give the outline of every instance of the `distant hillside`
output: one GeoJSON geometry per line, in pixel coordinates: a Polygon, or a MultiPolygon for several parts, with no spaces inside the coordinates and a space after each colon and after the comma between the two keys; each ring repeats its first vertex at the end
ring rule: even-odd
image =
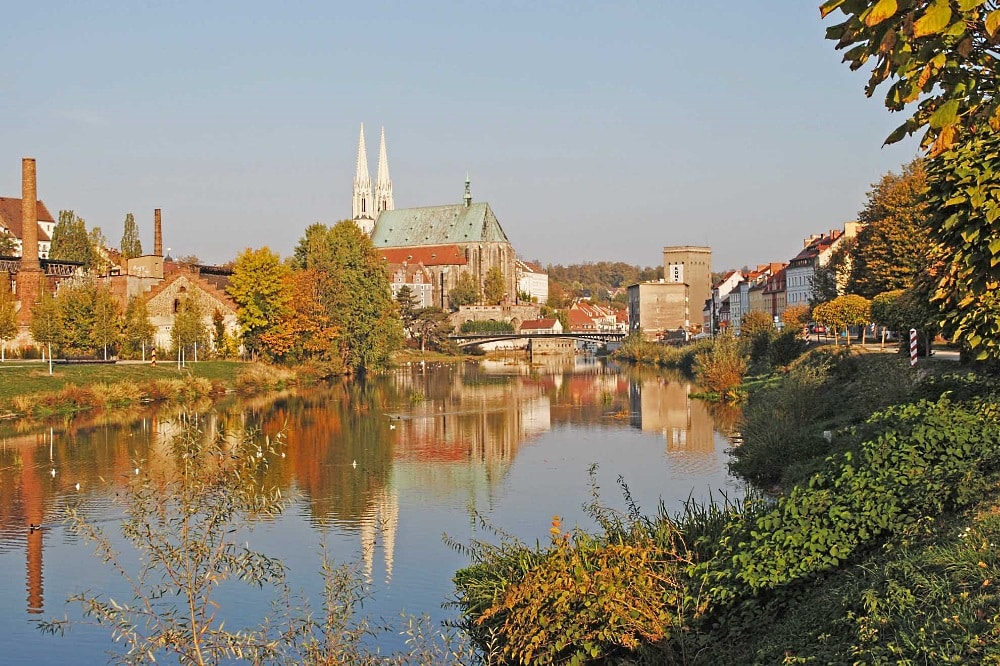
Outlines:
{"type": "MultiPolygon", "coordinates": [[[[644,268],[622,262],[612,262],[602,261],[570,265],[548,264],[545,269],[549,276],[549,304],[555,307],[562,307],[574,298],[588,297],[597,302],[608,302],[615,293],[636,282],[663,278],[663,266],[644,268]]],[[[624,293],[613,299],[624,304],[624,293]]]]}

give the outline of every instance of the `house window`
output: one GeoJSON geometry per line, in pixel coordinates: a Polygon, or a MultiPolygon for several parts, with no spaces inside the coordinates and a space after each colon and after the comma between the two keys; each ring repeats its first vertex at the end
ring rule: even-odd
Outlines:
{"type": "Polygon", "coordinates": [[[179,312],[180,306],[180,299],[174,299],[173,308],[173,313],[176,314],[179,312]]]}

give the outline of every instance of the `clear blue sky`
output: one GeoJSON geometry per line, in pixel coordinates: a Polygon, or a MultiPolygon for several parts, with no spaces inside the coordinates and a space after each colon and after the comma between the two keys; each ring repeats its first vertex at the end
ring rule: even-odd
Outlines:
{"type": "Polygon", "coordinates": [[[267,245],[286,256],[311,222],[331,223],[350,216],[359,123],[365,122],[373,179],[379,129],[385,125],[396,207],[459,203],[468,171],[475,200],[489,201],[520,257],[554,263],[612,260],[658,266],[664,244],[711,245],[716,269],[788,259],[799,250],[803,236],[839,227],[862,207],[871,182],[917,155],[915,140],[881,149],[882,139],[903,119],[862,94],[866,76],[849,71],[824,35],[816,0],[760,0],[754,3],[702,0],[695,2],[308,3],[304,2],[19,2],[5,8],[0,73],[0,196],[20,197],[20,158],[37,158],[39,194],[51,210],[72,209],[117,245],[126,212],[135,213],[146,250],[152,250],[152,209],[163,208],[165,247],[213,262],[225,262],[246,247],[267,245]]]}

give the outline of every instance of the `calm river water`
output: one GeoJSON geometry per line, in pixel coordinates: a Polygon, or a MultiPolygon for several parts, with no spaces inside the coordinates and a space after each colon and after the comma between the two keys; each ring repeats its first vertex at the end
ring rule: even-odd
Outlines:
{"type": "MultiPolygon", "coordinates": [[[[188,406],[209,431],[251,425],[270,435],[286,431],[286,457],[274,460],[268,473],[294,501],[284,514],[253,532],[252,547],[285,560],[294,586],[319,603],[321,541],[339,562],[355,562],[371,593],[362,611],[371,618],[393,621],[403,612],[446,619],[454,612],[442,606],[452,592],[451,575],[468,562],[442,541],[445,534],[461,542],[491,538],[478,528],[477,514],[526,541],[547,540],[552,515],[562,516],[564,527],[593,525],[581,507],[590,496],[588,469],[594,462],[606,504],[623,506],[616,479],[623,477],[642,509],[653,514],[660,498],[673,510],[686,499],[743,495],[743,485],[727,474],[725,429],[733,414],[712,414],[701,401],[689,398],[691,384],[665,375],[622,370],[586,356],[531,365],[500,361],[402,368],[363,384],[351,383],[301,392],[188,406]]],[[[177,428],[179,412],[135,410],[51,427],[0,425],[0,664],[104,664],[113,645],[107,631],[78,625],[63,637],[42,635],[34,624],[39,618],[79,617],[79,608],[66,604],[67,595],[84,590],[99,591],[127,601],[122,580],[94,555],[94,548],[61,525],[68,506],[80,506],[127,550],[117,530],[122,511],[115,494],[131,475],[170,463],[165,443],[177,428]]],[[[270,595],[242,589],[221,599],[228,627],[255,626],[270,608],[270,595]]],[[[404,639],[390,631],[376,639],[383,652],[401,648],[404,639]]]]}

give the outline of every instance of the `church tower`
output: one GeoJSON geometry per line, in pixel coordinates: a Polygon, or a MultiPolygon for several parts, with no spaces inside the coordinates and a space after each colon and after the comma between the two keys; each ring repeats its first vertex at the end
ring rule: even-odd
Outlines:
{"type": "Polygon", "coordinates": [[[391,179],[390,179],[386,148],[384,126],[381,131],[381,135],[374,200],[374,216],[376,220],[382,211],[390,210],[394,210],[394,204],[391,179]]]}
{"type": "Polygon", "coordinates": [[[362,122],[360,133],[358,150],[356,174],[353,187],[353,220],[363,232],[370,235],[374,228],[374,219],[376,214],[373,204],[373,198],[372,185],[368,168],[363,124],[362,122]]]}

